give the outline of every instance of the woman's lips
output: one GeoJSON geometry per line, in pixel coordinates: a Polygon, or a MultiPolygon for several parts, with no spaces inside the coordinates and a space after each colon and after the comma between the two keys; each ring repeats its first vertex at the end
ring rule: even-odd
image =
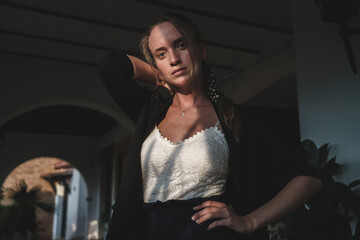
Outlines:
{"type": "Polygon", "coordinates": [[[172,74],[172,75],[177,76],[183,74],[185,72],[186,68],[185,67],[183,68],[179,68],[173,71],[172,74]]]}

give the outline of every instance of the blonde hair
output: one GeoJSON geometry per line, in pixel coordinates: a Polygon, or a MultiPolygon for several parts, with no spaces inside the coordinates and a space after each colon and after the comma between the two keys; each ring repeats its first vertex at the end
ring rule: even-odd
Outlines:
{"type": "MultiPolygon", "coordinates": [[[[203,42],[197,26],[185,16],[173,13],[167,13],[161,17],[148,27],[140,43],[140,47],[146,60],[152,67],[155,71],[156,66],[155,61],[149,47],[149,37],[154,27],[162,23],[166,22],[170,23],[181,33],[183,37],[190,54],[193,66],[191,74],[194,78],[202,74],[204,81],[208,72],[203,70],[207,68],[202,60],[201,55],[200,46],[203,42]]],[[[220,113],[226,125],[230,130],[234,137],[236,141],[239,141],[240,136],[241,126],[237,111],[237,107],[231,100],[220,93],[219,98],[219,107],[220,113]]],[[[160,80],[156,74],[157,80],[157,84],[161,86],[160,80]]]]}

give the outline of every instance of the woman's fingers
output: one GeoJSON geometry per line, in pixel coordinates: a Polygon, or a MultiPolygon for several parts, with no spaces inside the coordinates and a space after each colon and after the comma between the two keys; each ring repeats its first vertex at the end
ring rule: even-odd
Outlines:
{"type": "Polygon", "coordinates": [[[199,205],[194,207],[194,208],[192,209],[197,210],[207,207],[224,207],[228,206],[224,203],[215,201],[207,201],[203,202],[203,203],[199,205]]]}
{"type": "Polygon", "coordinates": [[[243,216],[239,216],[230,205],[227,205],[221,202],[211,201],[207,201],[195,207],[194,206],[194,210],[200,210],[192,216],[192,220],[199,224],[208,220],[213,219],[217,219],[209,225],[207,230],[210,230],[220,226],[224,226],[234,230],[237,232],[247,234],[253,232],[255,229],[253,224],[250,219],[248,215],[243,216]]]}
{"type": "Polygon", "coordinates": [[[198,222],[196,223],[201,223],[210,219],[217,218],[226,218],[230,217],[230,213],[228,209],[227,208],[211,207],[205,207],[207,208],[203,208],[203,209],[192,216],[192,220],[198,222]]]}
{"type": "Polygon", "coordinates": [[[214,201],[206,201],[201,204],[195,207],[194,206],[194,210],[199,210],[197,213],[192,216],[192,220],[197,222],[199,224],[208,220],[211,219],[217,218],[224,219],[231,217],[231,213],[232,209],[227,205],[225,203],[214,201]]]}

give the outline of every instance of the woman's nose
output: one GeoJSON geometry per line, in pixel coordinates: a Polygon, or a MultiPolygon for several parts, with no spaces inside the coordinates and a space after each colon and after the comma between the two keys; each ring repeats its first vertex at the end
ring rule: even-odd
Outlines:
{"type": "Polygon", "coordinates": [[[174,52],[170,52],[170,64],[171,66],[175,66],[179,64],[181,61],[180,57],[179,56],[176,52],[175,50],[174,52]]]}

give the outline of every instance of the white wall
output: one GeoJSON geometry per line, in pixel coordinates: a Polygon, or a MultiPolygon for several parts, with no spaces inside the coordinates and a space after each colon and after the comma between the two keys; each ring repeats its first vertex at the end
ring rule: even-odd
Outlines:
{"type": "Polygon", "coordinates": [[[64,216],[63,215],[64,199],[65,189],[64,185],[58,184],[56,184],[56,192],[54,204],[55,208],[54,207],[53,227],[52,238],[55,239],[61,238],[62,222],[64,216]]]}
{"type": "MultiPolygon", "coordinates": [[[[313,0],[293,0],[293,15],[294,39],[298,88],[300,126],[302,139],[313,139],[318,146],[329,142],[332,146],[332,155],[336,155],[337,161],[345,166],[343,173],[337,178],[346,184],[356,179],[360,179],[360,77],[352,72],[339,31],[338,24],[323,22],[320,13],[313,0]]],[[[351,37],[357,62],[358,71],[360,71],[360,35],[352,35],[351,37]]],[[[352,22],[355,27],[356,23],[354,19],[352,22]]],[[[360,26],[360,21],[357,21],[357,26],[360,26]]]]}
{"type": "Polygon", "coordinates": [[[87,188],[84,180],[80,172],[76,169],[74,169],[71,180],[70,185],[69,183],[70,188],[70,192],[68,196],[68,202],[66,228],[66,239],[81,238],[86,236],[87,221],[87,217],[88,205],[86,201],[87,195],[87,188]]]}
{"type": "MultiPolygon", "coordinates": [[[[78,230],[83,233],[87,233],[88,227],[88,202],[87,200],[88,196],[87,185],[84,178],[78,170],[76,170],[79,175],[80,175],[79,184],[80,189],[79,190],[79,194],[78,213],[78,230]]],[[[83,235],[81,236],[85,236],[87,235],[83,235]]]]}

